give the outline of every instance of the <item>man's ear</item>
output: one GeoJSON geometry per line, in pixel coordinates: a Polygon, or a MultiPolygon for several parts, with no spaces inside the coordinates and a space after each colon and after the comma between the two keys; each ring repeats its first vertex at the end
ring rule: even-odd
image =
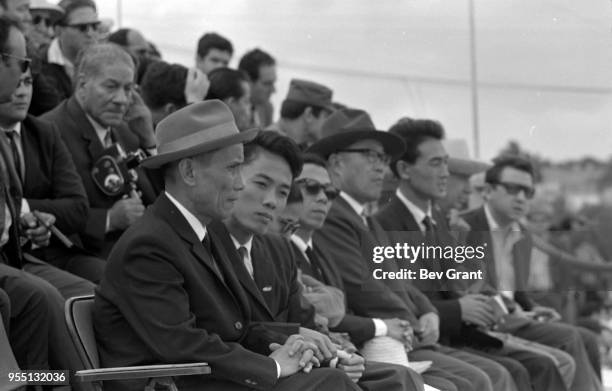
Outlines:
{"type": "Polygon", "coordinates": [[[313,121],[316,119],[313,113],[311,105],[305,108],[305,109],[301,116],[306,123],[308,123],[313,121]]]}
{"type": "Polygon", "coordinates": [[[174,112],[179,108],[173,103],[168,103],[164,105],[163,109],[164,113],[164,117],[165,117],[174,112]]]}
{"type": "Polygon", "coordinates": [[[403,160],[398,160],[398,161],[394,163],[397,174],[399,178],[399,179],[406,180],[410,180],[411,174],[411,165],[407,162],[403,160]]]}
{"type": "Polygon", "coordinates": [[[193,158],[186,158],[181,160],[180,160],[178,164],[178,168],[180,176],[184,183],[190,186],[195,186],[195,168],[194,166],[195,162],[193,158]]]}

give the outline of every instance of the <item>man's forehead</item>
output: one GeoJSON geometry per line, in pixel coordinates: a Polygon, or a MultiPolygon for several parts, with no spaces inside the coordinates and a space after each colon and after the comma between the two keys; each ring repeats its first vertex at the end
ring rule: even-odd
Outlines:
{"type": "Polygon", "coordinates": [[[419,157],[427,159],[427,160],[433,158],[441,157],[443,158],[448,157],[448,153],[446,151],[443,144],[440,140],[430,138],[425,140],[421,143],[417,147],[419,151],[419,157]]]}
{"type": "Polygon", "coordinates": [[[26,55],[25,37],[21,31],[15,27],[11,27],[10,32],[9,39],[7,42],[7,51],[11,54],[20,57],[25,57],[26,55]]]}
{"type": "Polygon", "coordinates": [[[300,175],[296,180],[303,179],[310,179],[317,180],[318,182],[323,184],[331,182],[327,169],[318,165],[311,163],[306,163],[303,167],[302,171],[300,175]]]}
{"type": "Polygon", "coordinates": [[[517,169],[513,167],[505,167],[500,174],[500,181],[503,182],[522,184],[531,186],[533,184],[533,180],[530,174],[524,171],[517,169]]]}

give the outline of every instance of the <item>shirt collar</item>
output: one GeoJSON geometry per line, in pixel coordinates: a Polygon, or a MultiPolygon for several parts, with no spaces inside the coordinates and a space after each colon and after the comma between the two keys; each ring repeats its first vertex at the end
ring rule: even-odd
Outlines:
{"type": "Polygon", "coordinates": [[[293,234],[290,239],[298,248],[304,254],[309,247],[312,249],[313,247],[312,238],[309,239],[306,243],[302,238],[295,234],[293,234]]]}
{"type": "MultiPolygon", "coordinates": [[[[47,61],[52,64],[56,64],[69,69],[74,69],[74,64],[64,56],[59,43],[59,39],[56,38],[51,41],[47,54],[47,61]]],[[[68,75],[71,77],[72,79],[72,75],[68,75]]]]}
{"type": "Polygon", "coordinates": [[[86,114],[86,116],[88,120],[94,129],[103,146],[105,145],[105,138],[107,133],[111,131],[110,127],[105,127],[97,121],[90,116],[91,115],[86,114]]]}
{"type": "Polygon", "coordinates": [[[365,206],[357,201],[352,197],[344,191],[340,191],[340,195],[351,207],[359,216],[363,216],[363,212],[365,208],[365,206]]]}
{"type": "Polygon", "coordinates": [[[17,122],[14,126],[4,129],[3,127],[3,130],[7,132],[14,131],[16,132],[18,136],[21,136],[21,122],[17,122]]]}
{"type": "MultiPolygon", "coordinates": [[[[500,226],[493,216],[487,203],[485,203],[484,208],[485,215],[490,229],[492,231],[498,231],[504,229],[500,227],[500,226]]],[[[521,231],[520,225],[515,221],[510,224],[510,226],[506,228],[510,231],[521,231]]]]}
{"type": "Polygon", "coordinates": [[[398,188],[395,194],[399,199],[406,207],[413,216],[423,232],[426,228],[423,224],[423,220],[426,216],[429,217],[434,224],[436,223],[432,216],[432,209],[431,202],[428,202],[427,211],[425,212],[406,197],[398,188]]]}
{"type": "Polygon", "coordinates": [[[249,255],[250,253],[251,255],[252,244],[253,240],[253,236],[252,236],[243,244],[239,243],[239,242],[234,236],[230,234],[230,236],[235,247],[237,249],[241,247],[245,247],[249,255]]]}
{"type": "Polygon", "coordinates": [[[188,210],[180,203],[169,193],[166,190],[164,193],[169,199],[177,208],[185,218],[194,231],[200,241],[202,241],[207,234],[207,230],[205,226],[188,210]]]}

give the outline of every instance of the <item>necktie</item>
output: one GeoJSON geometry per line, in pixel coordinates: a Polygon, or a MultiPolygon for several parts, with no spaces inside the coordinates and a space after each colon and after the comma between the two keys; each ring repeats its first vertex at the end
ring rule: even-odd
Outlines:
{"type": "Polygon", "coordinates": [[[313,249],[312,249],[309,245],[305,251],[305,253],[310,263],[312,273],[312,277],[322,282],[324,282],[324,280],[322,270],[320,266],[320,262],[317,255],[315,253],[313,249]]]}
{"type": "Polygon", "coordinates": [[[105,133],[104,140],[104,147],[106,148],[110,147],[113,143],[112,137],[111,135],[111,131],[110,129],[105,133]]]}
{"type": "Polygon", "coordinates": [[[425,230],[430,232],[434,231],[434,225],[432,219],[428,216],[427,215],[423,218],[422,222],[425,227],[425,230]]]}
{"type": "Polygon", "coordinates": [[[361,213],[361,215],[360,215],[364,224],[367,227],[365,228],[369,228],[368,215],[366,209],[364,209],[361,213]]]}
{"type": "Polygon", "coordinates": [[[254,269],[251,261],[248,256],[248,251],[245,246],[241,246],[238,248],[238,252],[241,258],[246,269],[251,277],[252,278],[254,278],[254,269]]]}
{"type": "Polygon", "coordinates": [[[15,168],[19,176],[20,181],[23,183],[23,166],[21,156],[19,149],[17,145],[17,133],[14,129],[6,133],[9,140],[14,162],[15,168]]]}
{"type": "Polygon", "coordinates": [[[213,267],[218,274],[222,280],[224,280],[222,271],[221,270],[213,255],[211,242],[210,239],[210,235],[206,234],[202,241],[203,246],[204,246],[208,253],[213,267]]]}

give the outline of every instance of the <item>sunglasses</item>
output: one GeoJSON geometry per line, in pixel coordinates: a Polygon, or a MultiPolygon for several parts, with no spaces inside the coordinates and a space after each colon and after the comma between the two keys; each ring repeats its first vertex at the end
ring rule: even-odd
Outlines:
{"type": "Polygon", "coordinates": [[[66,27],[70,27],[78,30],[83,33],[87,33],[90,29],[95,32],[97,32],[100,25],[100,22],[93,22],[89,23],[85,23],[71,24],[66,25],[66,27]]]}
{"type": "Polygon", "coordinates": [[[33,15],[32,22],[35,26],[36,25],[43,23],[46,27],[50,27],[54,26],[54,24],[52,20],[50,18],[39,15],[35,15],[34,17],[33,15]]]}
{"type": "Polygon", "coordinates": [[[363,148],[365,149],[342,149],[337,152],[360,153],[366,157],[369,163],[373,164],[377,164],[381,163],[384,165],[388,165],[391,161],[391,157],[390,155],[373,150],[363,148]]]}
{"type": "Polygon", "coordinates": [[[337,188],[330,184],[323,185],[317,181],[312,179],[304,178],[295,182],[299,185],[306,191],[306,193],[312,196],[317,196],[322,191],[323,191],[328,200],[332,201],[338,196],[340,192],[337,188]]]}
{"type": "Polygon", "coordinates": [[[527,186],[518,184],[501,182],[493,182],[493,184],[498,185],[503,187],[508,194],[513,195],[518,195],[522,191],[527,199],[532,199],[535,194],[535,188],[527,186]]]}
{"type": "Polygon", "coordinates": [[[31,61],[32,60],[28,58],[15,56],[7,53],[0,52],[0,58],[1,56],[4,61],[9,58],[15,59],[20,68],[21,72],[24,73],[29,69],[31,61]]]}

